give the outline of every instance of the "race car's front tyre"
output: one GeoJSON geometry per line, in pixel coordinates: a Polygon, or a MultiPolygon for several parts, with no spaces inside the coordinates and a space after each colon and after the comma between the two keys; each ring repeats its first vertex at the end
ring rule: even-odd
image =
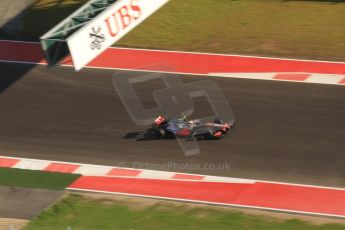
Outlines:
{"type": "Polygon", "coordinates": [[[152,138],[160,139],[161,138],[165,138],[166,136],[166,131],[164,129],[157,127],[156,128],[152,128],[147,130],[147,135],[151,137],[152,138]]]}
{"type": "Polygon", "coordinates": [[[197,136],[193,135],[195,134],[193,133],[185,140],[192,141],[197,141],[198,140],[197,136]]]}
{"type": "Polygon", "coordinates": [[[166,131],[162,128],[160,128],[156,131],[158,131],[160,137],[162,138],[166,137],[166,131]]]}

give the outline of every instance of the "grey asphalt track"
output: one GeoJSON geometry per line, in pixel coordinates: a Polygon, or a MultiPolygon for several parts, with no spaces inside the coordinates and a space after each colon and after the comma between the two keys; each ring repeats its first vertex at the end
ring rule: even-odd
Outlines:
{"type": "MultiPolygon", "coordinates": [[[[175,140],[161,140],[139,141],[122,138],[129,132],[144,131],[146,127],[135,125],[129,117],[112,85],[112,77],[115,71],[89,69],[76,73],[67,68],[50,70],[43,66],[32,66],[20,64],[0,63],[0,84],[5,85],[12,78],[19,80],[5,88],[0,95],[0,155],[99,164],[147,168],[245,178],[341,187],[345,187],[345,87],[340,86],[238,79],[192,76],[182,76],[183,81],[188,82],[203,79],[211,79],[218,83],[235,112],[237,124],[233,133],[219,141],[200,141],[201,154],[186,158],[175,140]]],[[[162,88],[162,81],[153,81],[137,88],[145,106],[154,107],[152,90],[162,88]]],[[[208,114],[209,108],[204,99],[197,99],[195,103],[195,117],[208,114]]]]}
{"type": "Polygon", "coordinates": [[[64,191],[57,191],[41,189],[36,189],[13,187],[8,187],[0,186],[0,218],[8,218],[29,219],[33,218],[37,216],[46,208],[63,195],[64,191]]]}

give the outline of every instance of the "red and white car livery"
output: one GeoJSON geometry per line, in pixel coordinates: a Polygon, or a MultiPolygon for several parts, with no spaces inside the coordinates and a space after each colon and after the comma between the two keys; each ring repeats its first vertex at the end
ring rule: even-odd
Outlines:
{"type": "Polygon", "coordinates": [[[212,122],[204,122],[200,120],[187,120],[186,117],[178,119],[168,119],[160,114],[154,121],[151,129],[155,132],[158,137],[163,138],[170,137],[187,138],[195,140],[204,139],[220,139],[224,136],[229,133],[229,132],[234,126],[234,122],[224,122],[220,119],[216,119],[212,122]]]}

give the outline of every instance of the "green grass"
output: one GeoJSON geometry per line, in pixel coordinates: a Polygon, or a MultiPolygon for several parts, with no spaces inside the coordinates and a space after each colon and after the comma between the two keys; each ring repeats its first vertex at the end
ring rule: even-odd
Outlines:
{"type": "Polygon", "coordinates": [[[34,188],[48,189],[55,190],[62,190],[65,188],[80,176],[75,174],[69,174],[46,172],[39,171],[33,170],[27,170],[7,168],[0,168],[0,185],[5,186],[23,187],[34,188]]]}
{"type": "Polygon", "coordinates": [[[33,36],[38,38],[76,10],[83,4],[88,0],[36,0],[26,11],[22,19],[22,26],[24,31],[29,34],[33,36]]]}
{"type": "Polygon", "coordinates": [[[331,230],[344,229],[345,225],[333,224],[320,225],[316,226],[296,219],[287,220],[275,219],[271,217],[267,217],[252,215],[248,215],[237,212],[214,208],[205,208],[199,207],[195,208],[187,207],[187,205],[173,205],[165,203],[154,203],[150,205],[142,205],[141,201],[137,201],[137,203],[111,200],[102,198],[94,199],[86,198],[79,195],[69,195],[34,219],[26,226],[25,230],[58,230],[66,229],[69,225],[74,230],[120,230],[124,229],[143,230],[174,230],[178,229],[189,230],[197,230],[210,229],[214,230],[227,229],[231,229],[282,230],[300,229],[307,230],[331,230]]]}
{"type": "MultiPolygon", "coordinates": [[[[177,50],[211,52],[290,57],[335,60],[345,61],[345,1],[278,0],[171,0],[168,4],[119,42],[117,45],[121,46],[177,50]]],[[[38,0],[24,17],[24,27],[26,31],[36,36],[40,36],[59,21],[82,4],[86,0],[38,0]]]]}

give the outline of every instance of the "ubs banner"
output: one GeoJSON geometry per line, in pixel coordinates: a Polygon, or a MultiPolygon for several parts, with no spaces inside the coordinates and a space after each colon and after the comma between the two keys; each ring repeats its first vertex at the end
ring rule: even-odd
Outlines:
{"type": "Polygon", "coordinates": [[[75,70],[78,71],[99,55],[105,50],[116,42],[165,4],[170,0],[120,0],[111,5],[109,8],[100,14],[94,19],[88,23],[74,34],[67,39],[67,42],[74,65],[75,70]]]}

